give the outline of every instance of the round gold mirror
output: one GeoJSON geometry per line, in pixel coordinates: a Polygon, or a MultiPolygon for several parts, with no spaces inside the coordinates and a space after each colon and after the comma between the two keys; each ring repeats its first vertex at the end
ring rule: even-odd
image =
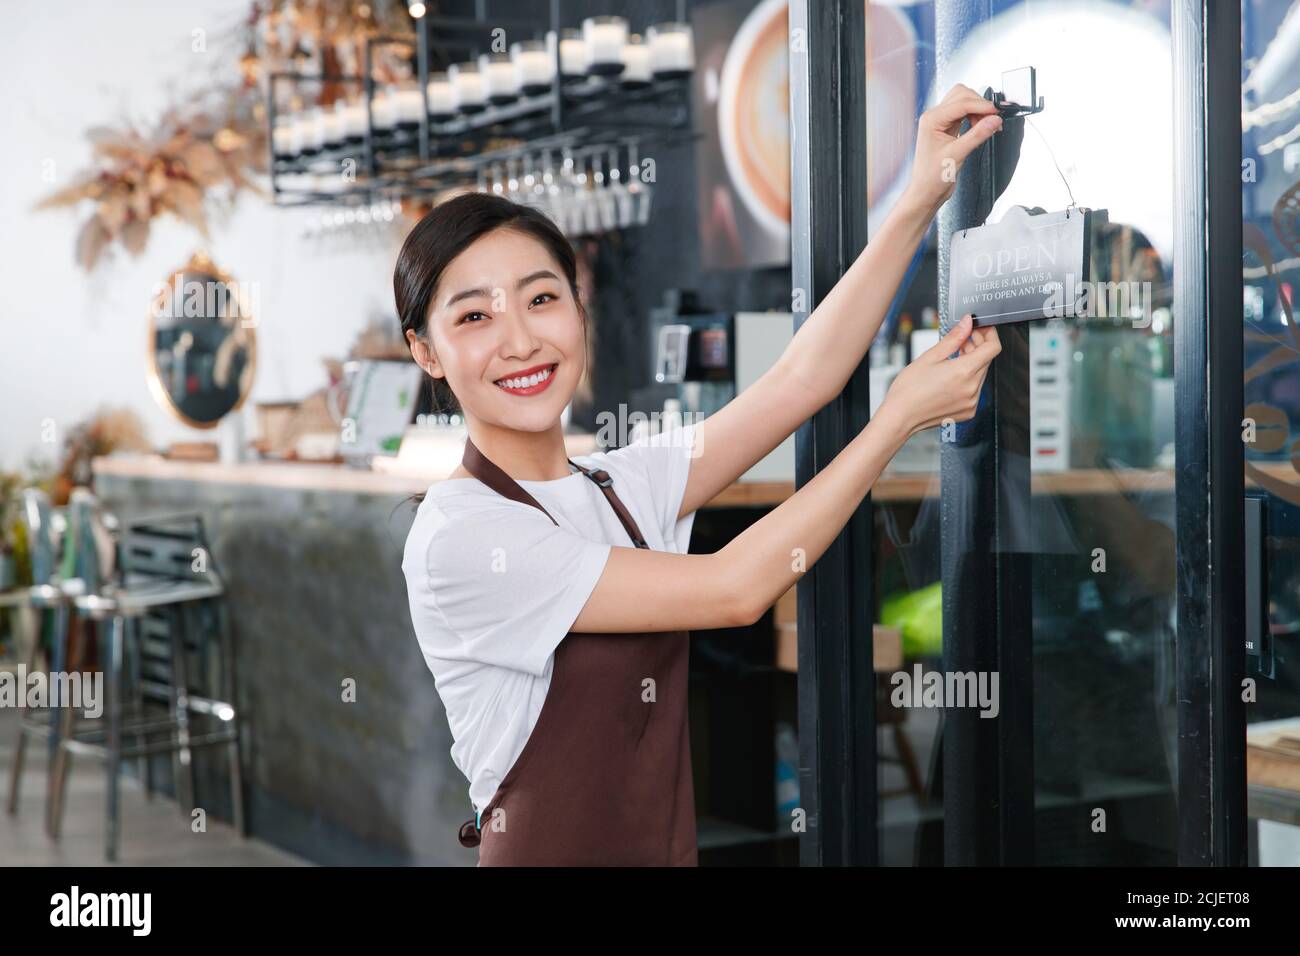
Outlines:
{"type": "Polygon", "coordinates": [[[188,263],[156,286],[149,312],[149,387],[160,404],[187,425],[202,429],[214,428],[224,416],[240,407],[251,391],[256,356],[252,289],[236,282],[200,251],[188,263]]]}

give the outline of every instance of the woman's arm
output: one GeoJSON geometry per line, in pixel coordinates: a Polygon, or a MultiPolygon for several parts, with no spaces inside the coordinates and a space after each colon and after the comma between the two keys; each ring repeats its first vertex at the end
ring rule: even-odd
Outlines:
{"type": "Polygon", "coordinates": [[[913,175],[907,189],[863,251],[799,329],[777,363],[740,395],[696,426],[696,448],[679,516],[697,510],[746,472],[842,390],[872,342],[912,258],[937,209],[955,188],[956,172],[968,154],[1000,128],[1001,122],[995,115],[986,125],[976,120],[994,111],[994,104],[961,85],[953,87],[943,101],[920,118],[913,175]],[[967,133],[958,136],[959,126],[969,117],[974,125],[967,133]]]}
{"type": "Polygon", "coordinates": [[[965,319],[937,344],[900,373],[876,416],[830,463],[796,493],[714,554],[700,555],[656,552],[623,547],[613,548],[599,582],[573,626],[573,631],[616,633],[743,626],[754,622],[819,559],[858,507],[891,457],[913,433],[949,418],[960,422],[973,416],[988,365],[1001,349],[995,329],[970,331],[970,320],[965,319]]]}

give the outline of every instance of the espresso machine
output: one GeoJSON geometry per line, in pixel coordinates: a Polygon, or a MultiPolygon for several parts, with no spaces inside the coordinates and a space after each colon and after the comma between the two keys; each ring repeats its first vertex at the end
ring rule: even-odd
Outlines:
{"type": "Polygon", "coordinates": [[[734,321],[731,314],[701,311],[694,293],[687,290],[668,290],[663,306],[650,310],[650,326],[655,337],[653,382],[676,392],[664,404],[673,403],[688,421],[706,417],[722,407],[736,395],[734,321]]]}
{"type": "MultiPolygon", "coordinates": [[[[654,364],[653,372],[654,388],[661,396],[665,412],[677,412],[685,422],[697,421],[711,415],[760,378],[782,355],[794,334],[794,314],[786,312],[746,312],[724,313],[701,310],[693,292],[672,290],[666,295],[664,306],[650,311],[654,364]]],[[[794,481],[794,439],[792,435],[741,477],[742,481],[794,481]]]]}

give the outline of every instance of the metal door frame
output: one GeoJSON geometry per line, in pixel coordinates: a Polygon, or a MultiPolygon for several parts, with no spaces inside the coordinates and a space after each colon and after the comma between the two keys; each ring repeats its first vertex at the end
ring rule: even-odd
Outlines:
{"type": "Polygon", "coordinates": [[[1245,710],[1241,695],[1245,669],[1243,333],[1240,4],[1176,0],[1172,5],[1175,118],[1175,302],[1174,321],[1177,532],[1178,857],[1180,865],[1246,865],[1245,710]]]}
{"type": "MultiPolygon", "coordinates": [[[[1175,371],[1178,762],[1178,860],[1181,865],[1246,865],[1245,717],[1240,685],[1245,675],[1244,478],[1242,363],[1240,8],[1207,0],[1173,0],[1171,11],[1175,125],[1175,371]]],[[[874,620],[872,507],[869,496],[831,547],[798,584],[800,788],[808,825],[799,854],[803,865],[878,863],[874,675],[867,636],[874,620]]],[[[792,264],[796,329],[840,278],[866,243],[865,14],[861,0],[791,0],[792,264]]],[[[864,361],[842,394],[797,431],[796,486],[805,485],[868,422],[869,374],[864,361]]],[[[995,862],[1014,862],[1030,844],[1005,832],[995,804],[982,800],[967,807],[968,825],[986,821],[999,832],[995,862]]],[[[1000,764],[1010,745],[1023,757],[1025,734],[1002,734],[997,743],[1000,764]]],[[[1014,798],[1007,775],[993,771],[982,776],[996,794],[1014,798]]],[[[981,856],[972,842],[958,863],[981,856]]],[[[1000,594],[997,614],[1008,613],[1000,594]]],[[[1025,620],[1010,607],[1010,620],[1025,620]]]]}
{"type": "MultiPolygon", "coordinates": [[[[877,860],[875,681],[870,639],[874,614],[871,582],[873,553],[872,510],[869,496],[828,550],[798,583],[798,706],[800,761],[800,800],[808,825],[799,843],[801,865],[874,864],[877,860]]],[[[796,331],[866,246],[867,220],[865,65],[865,12],[862,0],[792,0],[789,6],[792,188],[792,281],[796,331]]],[[[868,422],[870,396],[867,362],[861,363],[842,393],[796,432],[796,487],[808,483],[868,422]]]]}

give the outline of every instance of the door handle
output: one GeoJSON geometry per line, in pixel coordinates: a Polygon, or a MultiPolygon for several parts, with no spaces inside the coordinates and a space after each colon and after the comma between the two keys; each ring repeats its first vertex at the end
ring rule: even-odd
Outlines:
{"type": "Polygon", "coordinates": [[[1274,647],[1269,624],[1269,612],[1267,537],[1267,497],[1248,496],[1245,501],[1245,514],[1246,650],[1248,671],[1270,679],[1275,677],[1274,647]]]}

